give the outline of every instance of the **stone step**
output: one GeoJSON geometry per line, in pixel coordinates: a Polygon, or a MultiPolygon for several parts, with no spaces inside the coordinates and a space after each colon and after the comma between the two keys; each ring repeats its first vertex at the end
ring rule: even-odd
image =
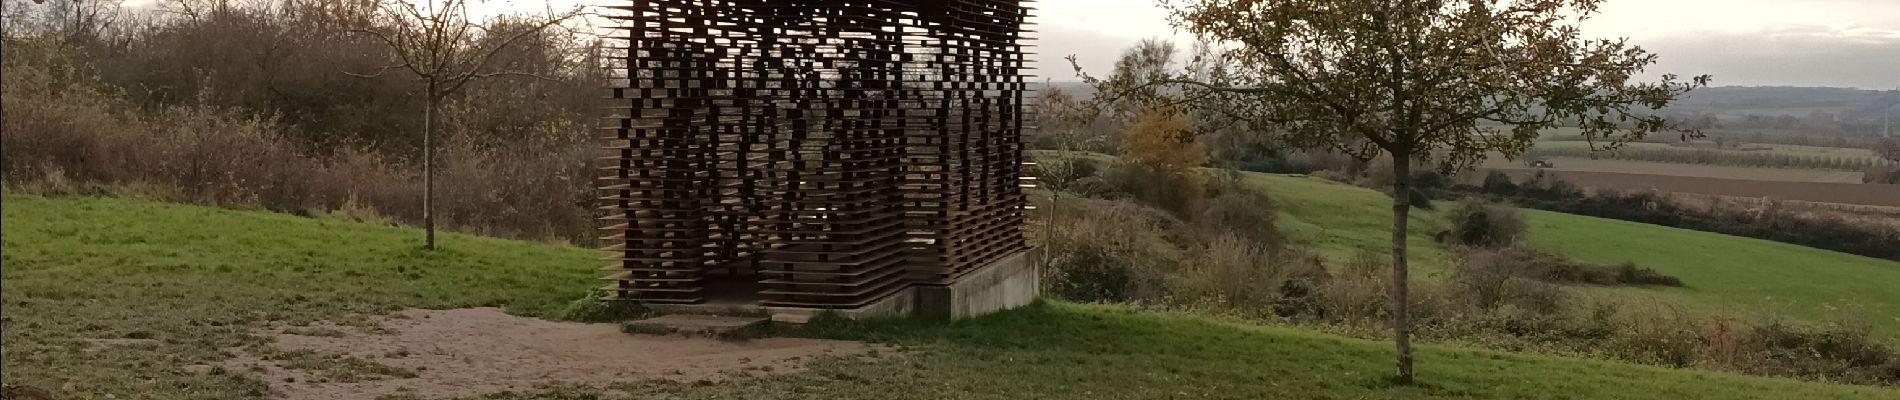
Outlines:
{"type": "Polygon", "coordinates": [[[671,314],[657,317],[623,323],[622,328],[624,332],[635,334],[668,334],[711,337],[730,337],[743,336],[749,330],[762,327],[771,321],[769,317],[754,317],[688,314],[671,314]]]}

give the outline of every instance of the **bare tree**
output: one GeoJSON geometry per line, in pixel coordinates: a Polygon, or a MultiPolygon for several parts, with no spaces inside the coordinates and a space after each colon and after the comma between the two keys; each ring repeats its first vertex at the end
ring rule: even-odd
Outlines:
{"type": "MultiPolygon", "coordinates": [[[[372,36],[384,43],[393,54],[394,62],[369,73],[344,72],[358,77],[377,77],[392,71],[406,72],[425,84],[426,105],[423,142],[424,188],[423,218],[426,235],[425,249],[435,249],[434,208],[434,148],[440,102],[472,81],[497,76],[522,76],[549,79],[532,71],[497,70],[490,65],[499,53],[526,38],[530,38],[581,14],[578,9],[550,14],[527,23],[527,28],[502,31],[492,29],[497,22],[479,23],[471,19],[466,0],[385,0],[381,5],[382,25],[373,29],[354,29],[349,32],[372,36]]],[[[520,18],[505,21],[511,24],[522,23],[520,18]]]]}

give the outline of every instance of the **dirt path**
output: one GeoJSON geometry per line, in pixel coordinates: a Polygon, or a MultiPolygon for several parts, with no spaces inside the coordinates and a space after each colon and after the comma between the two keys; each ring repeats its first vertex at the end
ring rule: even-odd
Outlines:
{"type": "Polygon", "coordinates": [[[730,342],[709,339],[625,334],[612,324],[563,323],[508,315],[495,308],[448,310],[407,310],[372,327],[323,326],[284,329],[271,349],[252,349],[226,367],[257,374],[271,385],[273,398],[293,400],[330,399],[370,399],[400,393],[428,398],[468,396],[511,390],[525,390],[549,383],[602,384],[660,379],[685,381],[716,380],[738,371],[781,373],[798,369],[803,363],[817,357],[862,355],[875,347],[854,342],[783,338],[730,342]]]}

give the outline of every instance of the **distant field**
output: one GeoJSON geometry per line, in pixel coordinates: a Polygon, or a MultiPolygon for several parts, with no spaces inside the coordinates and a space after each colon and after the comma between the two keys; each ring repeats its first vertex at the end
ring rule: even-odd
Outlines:
{"type": "Polygon", "coordinates": [[[1891,207],[1868,205],[1814,202],[1795,200],[1769,199],[1689,193],[1671,193],[1671,197],[1678,203],[1692,208],[1705,209],[1718,202],[1725,206],[1756,210],[1771,206],[1811,218],[1837,217],[1847,223],[1873,226],[1888,226],[1900,230],[1900,207],[1891,207]]]}
{"type": "MultiPolygon", "coordinates": [[[[1713,165],[1667,163],[1621,160],[1593,160],[1584,158],[1557,157],[1548,159],[1556,166],[1545,170],[1560,172],[1584,172],[1661,175],[1689,177],[1760,181],[1834,183],[1859,185],[1862,180],[1862,174],[1858,172],[1779,168],[1761,168],[1713,165]]],[[[1522,162],[1515,162],[1498,159],[1492,159],[1483,164],[1482,168],[1506,170],[1529,170],[1522,162]]]]}
{"type": "MultiPolygon", "coordinates": [[[[1900,185],[1881,185],[1816,182],[1778,181],[1763,179],[1730,179],[1706,177],[1566,170],[1552,170],[1547,172],[1553,176],[1583,187],[1637,190],[1657,190],[1669,192],[1707,194],[1741,197],[1749,197],[1891,207],[1900,207],[1900,185]]],[[[1535,170],[1523,168],[1497,169],[1524,180],[1533,174],[1535,170]]],[[[1481,179],[1470,173],[1465,179],[1481,179]]]]}
{"type": "MultiPolygon", "coordinates": [[[[1870,149],[1775,144],[1760,144],[1748,143],[1744,146],[1755,146],[1771,148],[1767,150],[1731,150],[1731,151],[1751,153],[1782,153],[1794,155],[1827,155],[1841,157],[1872,158],[1876,156],[1870,149]]],[[[1638,142],[1626,143],[1623,148],[1638,149],[1680,148],[1687,149],[1715,149],[1714,142],[1704,141],[1699,141],[1693,145],[1679,145],[1668,143],[1638,142]]],[[[1582,141],[1546,141],[1538,141],[1534,146],[1539,149],[1590,149],[1590,143],[1582,141]]]]}
{"type": "Polygon", "coordinates": [[[1858,172],[1870,166],[1884,162],[1865,146],[1864,137],[1844,143],[1860,143],[1843,147],[1832,147],[1828,144],[1812,141],[1792,142],[1801,144],[1788,144],[1787,138],[1741,132],[1711,133],[1711,137],[1683,142],[1677,134],[1652,135],[1647,141],[1626,143],[1614,152],[1593,152],[1592,143],[1581,140],[1580,129],[1563,127],[1543,130],[1530,153],[1539,157],[1561,157],[1720,165],[1752,167],[1834,170],[1858,172]],[[1717,134],[1743,143],[1722,146],[1714,139],[1717,134]],[[1751,138],[1771,142],[1767,143],[1745,142],[1751,138]]]}
{"type": "Polygon", "coordinates": [[[1857,148],[1828,147],[1814,146],[1788,145],[1769,144],[1771,145],[1765,145],[1773,148],[1777,151],[1806,154],[1823,154],[1847,156],[1862,156],[1871,158],[1876,156],[1871,149],[1857,148]]]}

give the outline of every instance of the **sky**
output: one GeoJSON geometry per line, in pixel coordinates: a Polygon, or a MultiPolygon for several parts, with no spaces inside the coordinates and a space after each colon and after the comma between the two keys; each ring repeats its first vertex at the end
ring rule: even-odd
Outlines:
{"type": "MultiPolygon", "coordinates": [[[[1647,72],[1652,76],[1670,72],[1681,76],[1714,75],[1716,86],[1825,86],[1885,90],[1900,89],[1900,0],[1607,0],[1600,13],[1582,25],[1585,35],[1604,38],[1625,38],[1661,56],[1659,62],[1647,72]]],[[[1119,52],[1144,38],[1169,38],[1185,51],[1190,39],[1175,32],[1153,0],[1036,0],[1038,37],[1035,64],[1037,77],[1060,81],[1077,80],[1067,56],[1075,55],[1084,69],[1098,75],[1106,74],[1119,52]]],[[[616,4],[622,0],[470,0],[478,13],[563,11],[577,4],[593,5],[616,4]]],[[[611,22],[595,17],[592,23],[603,26],[611,22]]],[[[157,0],[128,0],[128,4],[150,3],[157,0]]]]}
{"type": "MultiPolygon", "coordinates": [[[[1585,36],[1627,39],[1661,56],[1649,74],[1674,73],[1683,76],[1713,74],[1717,86],[1822,86],[1888,90],[1900,88],[1900,0],[1609,0],[1599,14],[1582,25],[1585,36]]],[[[1075,80],[1072,66],[1063,57],[1074,54],[1084,69],[1096,75],[1105,74],[1119,51],[1146,37],[1169,38],[1185,50],[1189,39],[1175,33],[1152,0],[1038,0],[1038,75],[1052,80],[1075,80]]]]}

